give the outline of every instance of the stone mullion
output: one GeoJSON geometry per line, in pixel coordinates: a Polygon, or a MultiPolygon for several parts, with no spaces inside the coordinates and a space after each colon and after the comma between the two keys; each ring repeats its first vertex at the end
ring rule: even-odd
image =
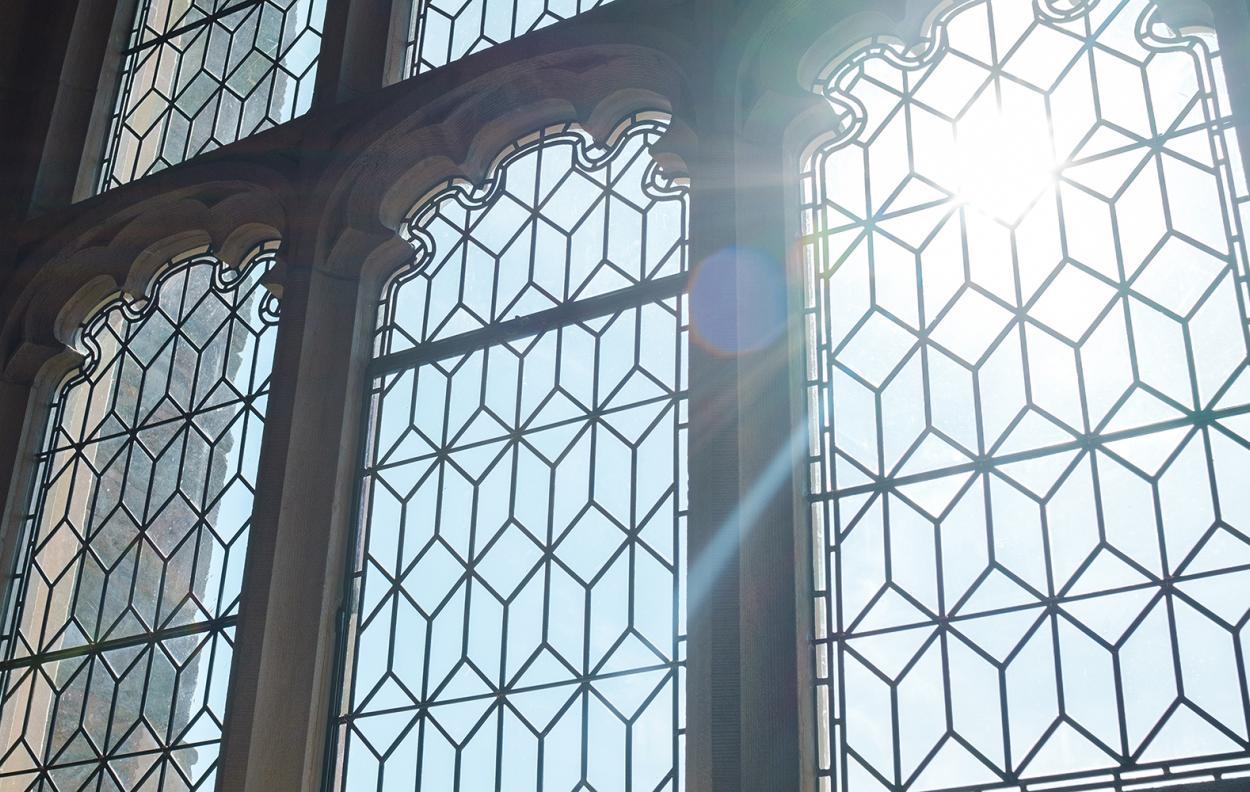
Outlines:
{"type": "Polygon", "coordinates": [[[297,232],[283,242],[286,273],[265,435],[262,448],[226,724],[217,789],[245,792],[316,789],[322,771],[333,657],[335,607],[342,581],[342,557],[350,491],[343,492],[356,466],[356,431],[364,364],[368,352],[358,340],[360,279],[328,273],[314,262],[314,235],[297,232]]]}
{"type": "Polygon", "coordinates": [[[22,537],[24,521],[34,476],[38,473],[38,465],[34,462],[39,440],[48,421],[47,398],[39,398],[50,394],[50,388],[39,389],[30,379],[10,380],[0,378],[0,482],[6,482],[0,520],[0,619],[4,619],[0,630],[7,629],[8,606],[15,593],[13,584],[18,543],[22,537]]]}
{"type": "Polygon", "coordinates": [[[115,76],[118,59],[116,53],[125,44],[134,0],[60,0],[48,6],[27,5],[26,18],[21,18],[21,3],[11,3],[15,11],[4,18],[22,22],[11,29],[25,33],[37,19],[49,21],[40,37],[15,38],[18,54],[6,76],[12,83],[5,97],[5,118],[0,121],[0,140],[4,141],[0,179],[0,221],[9,220],[17,226],[28,217],[92,193],[75,191],[80,170],[92,171],[82,181],[91,183],[98,158],[97,141],[90,132],[101,113],[107,118],[112,92],[107,81],[115,76]]]}
{"type": "Polygon", "coordinates": [[[739,400],[743,417],[739,433],[743,600],[743,789],[812,790],[815,766],[808,749],[812,747],[811,611],[810,536],[798,484],[807,434],[801,402],[802,318],[802,273],[794,258],[798,221],[797,158],[787,159],[781,130],[762,136],[736,135],[735,147],[739,266],[739,400]]]}
{"type": "Polygon", "coordinates": [[[388,42],[393,34],[392,28],[393,7],[411,0],[352,0],[352,2],[330,3],[327,8],[314,93],[313,110],[332,106],[383,87],[387,80],[388,42]]]}
{"type": "Polygon", "coordinates": [[[1208,0],[1221,53],[1221,64],[1225,72],[1231,108],[1221,108],[1233,118],[1242,161],[1239,166],[1236,162],[1232,166],[1250,170],[1250,77],[1250,18],[1250,3],[1245,0],[1208,0]]]}
{"type": "Polygon", "coordinates": [[[784,294],[784,244],[781,257],[757,256],[758,230],[780,213],[780,204],[770,208],[762,194],[744,202],[736,189],[777,158],[718,158],[715,140],[691,164],[691,259],[695,272],[691,296],[689,593],[688,756],[687,788],[692,792],[798,789],[801,768],[798,705],[804,693],[799,684],[799,570],[802,563],[796,526],[793,472],[802,451],[793,441],[792,381],[786,333],[780,332],[760,349],[722,347],[721,342],[749,344],[761,298],[758,266],[775,266],[777,295],[784,294]],[[721,339],[701,335],[700,320],[723,328],[727,322],[736,326],[721,339]]]}
{"type": "MultiPolygon", "coordinates": [[[[689,371],[689,423],[688,614],[687,732],[686,787],[689,792],[737,792],[745,789],[741,780],[742,724],[740,608],[742,592],[740,573],[738,502],[739,368],[737,358],[716,354],[700,343],[697,308],[693,300],[689,371]]],[[[699,154],[688,162],[691,182],[690,205],[690,263],[699,289],[698,304],[735,305],[737,298],[736,284],[731,278],[698,280],[700,264],[733,245],[734,197],[732,191],[732,165],[725,142],[701,138],[699,154]]]]}
{"type": "MultiPolygon", "coordinates": [[[[692,265],[690,390],[689,655],[687,726],[687,789],[691,792],[788,791],[800,789],[799,690],[797,568],[792,449],[792,391],[786,332],[780,330],[759,344],[753,336],[768,297],[785,298],[787,234],[780,134],[759,145],[742,134],[733,82],[714,72],[724,35],[710,24],[691,108],[677,108],[676,119],[690,129],[697,145],[685,156],[691,182],[690,260],[692,265]],[[760,294],[761,260],[777,291],[760,294]]],[[[730,21],[736,16],[731,3],[706,0],[702,18],[730,21]]],[[[784,323],[784,308],[775,318],[784,323]]]]}

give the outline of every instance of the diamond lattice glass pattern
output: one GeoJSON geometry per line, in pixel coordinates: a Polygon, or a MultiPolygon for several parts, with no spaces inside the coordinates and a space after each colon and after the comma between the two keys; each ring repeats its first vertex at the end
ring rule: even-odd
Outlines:
{"type": "Polygon", "coordinates": [[[685,523],[685,189],[662,182],[647,150],[663,128],[655,121],[636,118],[609,148],[597,149],[575,128],[550,130],[507,153],[488,188],[477,194],[453,186],[413,221],[417,266],[392,285],[382,306],[383,347],[408,350],[375,360],[357,555],[352,572],[353,602],[345,648],[346,667],[335,753],[339,790],[615,790],[635,792],[682,789],[685,523]]]}
{"type": "Polygon", "coordinates": [[[642,119],[607,152],[588,144],[583,134],[568,126],[546,130],[500,157],[505,166],[485,189],[474,191],[462,185],[450,185],[458,199],[434,202],[410,220],[406,234],[418,252],[414,265],[399,273],[385,289],[379,305],[375,354],[381,356],[487,329],[498,324],[644,284],[650,289],[685,272],[684,204],[657,186],[658,172],[648,150],[659,134],[659,121],[642,119]]]}
{"type": "Polygon", "coordinates": [[[81,338],[87,362],[57,391],[41,452],[6,619],[0,675],[0,787],[18,789],[212,789],[221,731],[275,331],[275,302],[259,281],[272,263],[272,250],[264,249],[241,270],[227,269],[213,256],[199,253],[174,263],[158,280],[150,300],[111,302],[84,327],[81,338]]]}
{"type": "Polygon", "coordinates": [[[410,77],[439,67],[463,57],[574,16],[611,0],[411,0],[411,9],[403,78],[410,77]]]}
{"type": "Polygon", "coordinates": [[[324,0],[140,0],[128,49],[123,53],[117,100],[105,145],[96,191],[102,192],[301,115],[310,105],[321,42],[320,31],[325,12],[324,0]]]}
{"type": "Polygon", "coordinates": [[[1217,776],[1250,766],[1247,715],[1250,585],[1250,376],[1247,359],[1244,169],[1232,129],[1214,36],[1171,32],[1143,0],[1079,2],[979,0],[957,3],[939,17],[930,40],[911,50],[876,41],[838,65],[818,88],[840,113],[841,123],[806,161],[802,181],[810,450],[809,489],[815,551],[817,699],[821,785],[826,789],[968,789],[1050,782],[1058,788],[1217,776]]]}

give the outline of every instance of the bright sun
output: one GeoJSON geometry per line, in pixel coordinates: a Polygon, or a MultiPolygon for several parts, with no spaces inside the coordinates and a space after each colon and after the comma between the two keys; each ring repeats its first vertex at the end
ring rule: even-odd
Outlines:
{"type": "Polygon", "coordinates": [[[1040,97],[1025,91],[1004,90],[998,93],[991,89],[980,96],[956,124],[955,141],[958,181],[955,192],[958,201],[1008,224],[1017,222],[1039,195],[1056,181],[1058,167],[1046,114],[1040,97]]]}

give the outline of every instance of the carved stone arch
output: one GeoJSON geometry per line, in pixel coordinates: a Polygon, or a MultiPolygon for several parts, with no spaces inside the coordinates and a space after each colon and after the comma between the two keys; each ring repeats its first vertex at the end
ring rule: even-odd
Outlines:
{"type": "MultiPolygon", "coordinates": [[[[744,131],[752,138],[785,132],[795,125],[800,130],[814,132],[821,122],[801,116],[813,114],[813,87],[844,59],[871,43],[890,43],[901,53],[924,47],[939,17],[958,0],[851,0],[841,3],[792,0],[785,3],[757,2],[749,6],[738,21],[723,54],[722,75],[731,76],[740,93],[744,131]]],[[[1214,29],[1223,0],[1155,0],[1154,18],[1181,33],[1191,29],[1214,29]]]]}
{"type": "Polygon", "coordinates": [[[278,193],[263,184],[232,182],[208,182],[159,197],[130,204],[106,217],[88,216],[56,234],[23,256],[11,283],[11,300],[4,306],[6,317],[0,328],[0,376],[10,382],[32,382],[41,368],[72,346],[78,327],[102,304],[122,294],[141,298],[171,259],[198,248],[213,250],[226,264],[240,264],[260,243],[282,238],[287,214],[278,193]]]}
{"type": "Polygon", "coordinates": [[[11,569],[21,510],[25,507],[36,466],[25,463],[39,450],[50,415],[48,407],[62,386],[90,360],[78,343],[83,326],[100,311],[120,303],[143,303],[171,262],[195,251],[211,250],[224,262],[241,265],[263,243],[279,240],[286,227],[286,212],[278,193],[272,186],[246,181],[219,181],[187,186],[172,193],[121,205],[112,200],[96,204],[115,208],[111,213],[88,207],[79,221],[48,235],[46,241],[25,252],[9,282],[0,322],[0,384],[3,390],[3,419],[11,437],[1,464],[12,474],[6,491],[0,493],[0,560],[11,569]]]}
{"type": "Polygon", "coordinates": [[[672,116],[672,103],[663,95],[651,90],[627,88],[605,96],[585,113],[566,101],[546,100],[505,115],[488,124],[469,142],[464,160],[431,184],[432,171],[422,167],[424,162],[400,176],[381,196],[377,206],[378,218],[385,227],[398,229],[411,217],[413,209],[443,190],[448,182],[463,183],[469,190],[476,190],[492,179],[504,160],[539,136],[542,131],[570,124],[586,133],[597,146],[610,147],[628,126],[631,115],[653,111],[672,116]]]}
{"type": "MultiPolygon", "coordinates": [[[[642,104],[610,125],[605,120],[612,113],[620,111],[623,100],[607,102],[610,109],[597,109],[591,114],[592,123],[566,122],[554,124],[526,133],[500,149],[479,181],[456,177],[442,182],[416,199],[395,195],[395,209],[408,206],[398,233],[415,252],[416,266],[412,264],[377,274],[385,277],[385,282],[396,287],[436,255],[434,238],[429,234],[427,224],[431,217],[439,213],[441,205],[452,203],[465,210],[488,209],[500,195],[506,181],[505,174],[511,164],[524,159],[538,150],[557,145],[570,146],[575,167],[598,171],[605,162],[612,162],[625,144],[624,139],[631,134],[649,132],[654,138],[667,133],[670,117],[666,112],[652,109],[667,103],[660,97],[653,98],[642,93],[631,93],[628,99],[641,100],[642,104]],[[597,119],[602,125],[595,131],[588,128],[597,119]]],[[[684,191],[685,169],[679,167],[676,174],[666,173],[661,163],[653,157],[644,179],[643,191],[654,197],[671,197],[684,191]]],[[[383,292],[388,302],[396,293],[387,284],[383,292]]]]}
{"type": "Polygon", "coordinates": [[[583,110],[599,94],[608,93],[631,81],[644,88],[669,87],[668,77],[689,73],[693,46],[689,30],[676,29],[659,16],[655,20],[639,19],[636,11],[609,4],[593,11],[594,20],[580,17],[574,29],[559,25],[527,33],[522,39],[505,42],[432,71],[416,81],[403,80],[356,102],[354,117],[311,130],[305,142],[312,147],[334,152],[333,160],[319,177],[317,193],[330,195],[345,178],[360,170],[361,160],[384,148],[381,141],[425,127],[443,124],[462,141],[495,117],[549,97],[566,98],[583,110]],[[572,76],[581,84],[545,86],[549,78],[566,84],[572,76]]]}
{"type": "MultiPolygon", "coordinates": [[[[684,68],[668,53],[635,46],[596,46],[541,56],[483,75],[425,107],[391,119],[390,128],[375,133],[357,159],[327,176],[315,192],[327,196],[317,235],[315,259],[329,276],[360,279],[360,326],[371,326],[371,312],[386,280],[411,259],[415,252],[400,232],[413,207],[453,181],[479,187],[498,162],[522,140],[554,125],[577,124],[597,142],[607,142],[633,112],[652,110],[670,113],[689,99],[684,68]]],[[[678,145],[656,157],[677,177],[684,173],[678,145]]],[[[669,128],[678,141],[693,139],[686,127],[675,121],[669,128]]]]}
{"type": "MultiPolygon", "coordinates": [[[[672,119],[670,101],[653,90],[625,89],[603,97],[589,112],[575,112],[570,105],[552,101],[502,117],[467,145],[465,161],[457,164],[445,156],[417,161],[388,187],[371,192],[378,231],[370,233],[351,227],[341,231],[326,259],[334,276],[360,278],[360,321],[371,327],[378,298],[388,281],[413,260],[421,245],[410,234],[415,215],[454,190],[474,201],[487,199],[496,183],[494,177],[508,160],[554,132],[556,136],[585,135],[587,143],[609,151],[625,131],[651,110],[666,117],[667,129],[660,142],[665,142],[676,128],[679,142],[693,139],[689,128],[672,119]]],[[[668,181],[685,181],[686,169],[679,144],[655,153],[654,159],[668,181]]]]}
{"type": "MultiPolygon", "coordinates": [[[[96,229],[103,235],[111,235],[116,224],[177,200],[187,198],[212,206],[237,195],[274,196],[273,202],[285,200],[295,179],[295,162],[288,156],[269,152],[269,146],[260,146],[250,138],[222,150],[214,151],[35,219],[24,228],[27,238],[18,240],[20,245],[39,245],[43,251],[65,246],[69,235],[84,235],[96,229]],[[73,218],[68,226],[63,222],[66,217],[73,218]]],[[[261,133],[278,147],[293,146],[296,129],[292,125],[261,133]]]]}
{"type": "MultiPolygon", "coordinates": [[[[501,153],[525,137],[557,124],[575,123],[599,142],[607,140],[624,117],[644,109],[670,113],[690,103],[688,71],[676,54],[646,47],[606,44],[535,57],[486,74],[439,97],[427,105],[403,114],[386,114],[387,127],[373,130],[368,143],[353,160],[328,174],[315,191],[325,202],[317,233],[316,260],[330,272],[345,277],[364,273],[365,262],[383,262],[380,266],[398,265],[412,252],[405,242],[401,249],[391,243],[412,207],[434,190],[452,180],[478,185],[486,178],[501,153]]],[[[679,169],[680,155],[671,155],[666,164],[679,169]]],[[[678,121],[674,137],[688,138],[678,121]]]]}
{"type": "Polygon", "coordinates": [[[867,41],[884,38],[911,45],[919,41],[930,22],[952,0],[850,0],[834,3],[811,0],[790,0],[786,2],[751,2],[739,17],[723,49],[718,73],[722,90],[733,90],[739,97],[741,130],[753,140],[784,134],[794,118],[811,111],[812,89],[824,68],[867,41]]]}
{"type": "Polygon", "coordinates": [[[1157,18],[1175,30],[1180,31],[1197,28],[1211,29],[1215,27],[1216,6],[1222,0],[1155,0],[1157,18]]]}

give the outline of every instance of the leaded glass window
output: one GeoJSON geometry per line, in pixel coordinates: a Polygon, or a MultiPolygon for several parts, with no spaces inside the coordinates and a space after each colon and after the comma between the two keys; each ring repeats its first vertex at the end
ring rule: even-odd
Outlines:
{"type": "Polygon", "coordinates": [[[5,619],[0,669],[0,785],[7,789],[213,789],[274,342],[276,302],[260,282],[273,260],[272,246],[265,246],[240,269],[228,268],[206,251],[175,260],[158,278],[148,300],[115,300],[96,312],[79,333],[85,362],[56,389],[37,464],[5,619]]]}
{"type": "Polygon", "coordinates": [[[414,76],[557,22],[569,19],[610,0],[407,0],[411,5],[402,78],[414,76]]]}
{"type": "Polygon", "coordinates": [[[563,126],[534,135],[505,154],[483,188],[451,183],[413,215],[406,229],[417,255],[383,291],[371,374],[358,535],[350,570],[340,714],[336,720],[333,785],[338,790],[672,790],[682,789],[686,455],[686,189],[662,177],[648,150],[664,129],[661,119],[638,115],[603,149],[577,127],[563,126]]]}
{"type": "Polygon", "coordinates": [[[927,41],[911,50],[876,41],[833,68],[817,87],[841,113],[840,127],[806,159],[801,185],[805,261],[811,516],[815,547],[817,708],[822,789],[1114,788],[1236,773],[1250,767],[1247,702],[1250,589],[1250,390],[1244,221],[1247,192],[1214,35],[1169,30],[1145,0],[974,0],[955,3],[941,14],[927,41]]]}
{"type": "Polygon", "coordinates": [[[117,94],[96,187],[99,193],[302,115],[310,105],[321,42],[321,28],[325,12],[325,0],[139,0],[127,49],[123,52],[117,94]]]}

